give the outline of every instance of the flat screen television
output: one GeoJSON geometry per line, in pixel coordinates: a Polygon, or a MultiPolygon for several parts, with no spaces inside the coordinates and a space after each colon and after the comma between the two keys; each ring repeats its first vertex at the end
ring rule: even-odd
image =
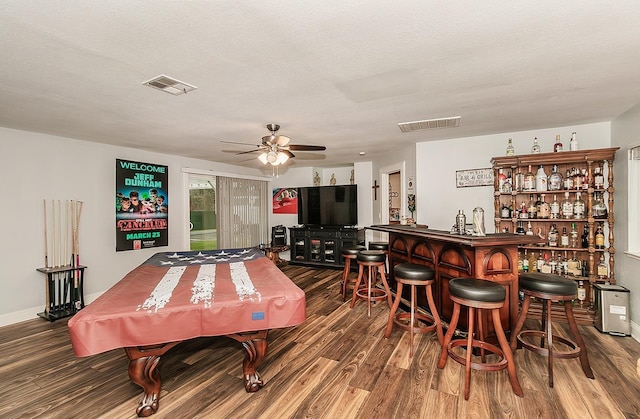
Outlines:
{"type": "Polygon", "coordinates": [[[342,185],[340,186],[324,186],[304,187],[298,188],[298,223],[306,225],[337,226],[354,226],[358,224],[357,193],[357,185],[342,185]]]}

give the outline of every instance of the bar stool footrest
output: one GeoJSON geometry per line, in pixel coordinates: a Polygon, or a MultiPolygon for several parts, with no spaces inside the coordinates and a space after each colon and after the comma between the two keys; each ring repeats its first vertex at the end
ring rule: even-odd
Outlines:
{"type": "Polygon", "coordinates": [[[365,300],[376,301],[381,301],[387,299],[387,295],[386,291],[381,289],[372,287],[370,291],[370,296],[367,290],[367,286],[361,287],[355,291],[357,297],[365,300]]]}
{"type": "MultiPolygon", "coordinates": [[[[535,330],[524,330],[519,333],[517,337],[518,342],[525,348],[543,356],[549,356],[549,349],[531,343],[524,339],[525,336],[532,336],[542,338],[546,343],[546,332],[535,330]]],[[[553,358],[565,359],[578,357],[581,350],[579,346],[573,341],[557,335],[552,335],[552,340],[553,344],[558,343],[565,345],[570,349],[564,351],[560,351],[555,349],[553,351],[553,358]]]]}
{"type": "MultiPolygon", "coordinates": [[[[415,313],[414,318],[413,333],[419,333],[424,334],[432,332],[436,329],[436,325],[433,319],[419,313],[415,313]],[[421,324],[420,322],[426,325],[423,326],[415,326],[421,324]]],[[[410,331],[412,328],[410,324],[411,318],[411,313],[397,313],[393,319],[394,324],[400,328],[406,331],[410,331]]]]}
{"type": "Polygon", "coordinates": [[[450,342],[447,348],[450,357],[455,361],[462,365],[466,365],[466,359],[453,351],[455,347],[463,346],[467,350],[472,350],[476,348],[482,349],[500,357],[500,360],[496,362],[486,363],[471,362],[470,367],[475,370],[490,371],[498,371],[507,368],[507,361],[502,350],[498,347],[489,343],[473,339],[472,344],[472,349],[466,348],[467,344],[467,339],[455,339],[450,342]]]}

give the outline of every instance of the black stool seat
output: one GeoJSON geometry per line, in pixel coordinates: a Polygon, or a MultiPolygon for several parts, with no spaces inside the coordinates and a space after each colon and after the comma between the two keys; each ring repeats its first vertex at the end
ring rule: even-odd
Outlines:
{"type": "Polygon", "coordinates": [[[435,278],[435,272],[432,268],[422,265],[413,264],[409,263],[402,263],[394,266],[394,276],[405,279],[414,280],[431,280],[435,278]]]}
{"type": "Polygon", "coordinates": [[[361,250],[366,250],[365,246],[358,245],[356,246],[343,247],[340,252],[344,255],[350,255],[357,256],[358,252],[363,251],[361,250]]]}
{"type": "Polygon", "coordinates": [[[369,250],[380,250],[387,251],[389,247],[388,243],[386,242],[369,242],[369,250]]]}
{"type": "Polygon", "coordinates": [[[503,285],[493,282],[484,280],[480,280],[472,278],[456,278],[449,281],[449,289],[450,295],[463,299],[479,302],[501,302],[505,300],[506,292],[503,285]]]}
{"type": "Polygon", "coordinates": [[[358,245],[354,246],[347,246],[341,248],[341,254],[344,261],[344,266],[342,278],[341,289],[342,298],[343,302],[346,301],[347,291],[349,289],[353,289],[355,283],[355,279],[350,279],[349,274],[351,270],[351,260],[357,258],[358,251],[366,250],[365,246],[358,245]]]}
{"type": "Polygon", "coordinates": [[[382,263],[386,262],[386,253],[380,250],[363,250],[358,252],[357,257],[358,262],[382,263]]]}
{"type": "Polygon", "coordinates": [[[576,282],[558,275],[552,274],[538,273],[531,273],[521,274],[519,277],[519,285],[520,289],[525,290],[554,295],[568,295],[575,296],[578,288],[576,282]]]}

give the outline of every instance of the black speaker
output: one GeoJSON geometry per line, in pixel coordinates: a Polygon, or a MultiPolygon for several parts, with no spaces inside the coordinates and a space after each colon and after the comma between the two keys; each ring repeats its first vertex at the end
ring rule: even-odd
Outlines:
{"type": "Polygon", "coordinates": [[[286,227],[282,225],[274,226],[272,228],[271,242],[271,246],[285,246],[287,243],[286,227]]]}

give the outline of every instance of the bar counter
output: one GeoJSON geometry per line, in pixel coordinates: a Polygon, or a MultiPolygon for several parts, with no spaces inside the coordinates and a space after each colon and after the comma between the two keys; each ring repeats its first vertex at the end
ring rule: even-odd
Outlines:
{"type": "MultiPolygon", "coordinates": [[[[433,289],[435,303],[440,315],[448,323],[453,312],[453,302],[449,299],[448,284],[450,279],[460,277],[472,277],[497,282],[505,286],[507,294],[505,305],[500,311],[501,323],[506,332],[515,327],[518,311],[518,245],[537,244],[542,240],[536,236],[525,236],[506,233],[490,234],[481,237],[453,234],[447,231],[401,225],[372,225],[367,229],[389,233],[389,256],[390,276],[389,285],[395,293],[396,284],[393,274],[393,266],[400,263],[408,262],[432,267],[436,272],[435,285],[433,289]]],[[[428,311],[428,307],[425,293],[421,292],[418,299],[419,306],[428,311]]],[[[466,311],[463,307],[458,327],[467,329],[466,311]]]]}

